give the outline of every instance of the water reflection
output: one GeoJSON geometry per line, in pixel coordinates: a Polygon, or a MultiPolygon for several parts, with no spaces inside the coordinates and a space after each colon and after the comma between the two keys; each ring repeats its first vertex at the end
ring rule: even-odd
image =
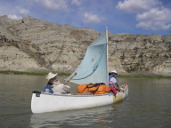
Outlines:
{"type": "Polygon", "coordinates": [[[99,107],[95,108],[78,110],[68,111],[57,112],[38,114],[33,114],[31,118],[30,127],[33,128],[53,127],[59,126],[62,127],[71,127],[75,128],[76,127],[85,127],[92,126],[95,124],[96,127],[102,127],[107,125],[105,124],[109,122],[108,117],[112,115],[109,115],[117,108],[111,105],[109,105],[107,106],[99,107]]]}

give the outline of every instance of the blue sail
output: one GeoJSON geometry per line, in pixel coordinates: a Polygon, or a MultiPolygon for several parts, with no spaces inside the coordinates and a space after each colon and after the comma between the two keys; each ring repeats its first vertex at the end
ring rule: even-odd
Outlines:
{"type": "Polygon", "coordinates": [[[84,57],[84,58],[81,63],[78,67],[71,75],[71,76],[67,78],[70,79],[73,75],[74,77],[71,80],[71,82],[79,84],[88,83],[106,83],[104,84],[108,85],[108,67],[107,48],[107,32],[105,32],[99,36],[92,44],[88,46],[86,53],[84,57]],[[76,73],[75,77],[74,75],[76,73]]]}

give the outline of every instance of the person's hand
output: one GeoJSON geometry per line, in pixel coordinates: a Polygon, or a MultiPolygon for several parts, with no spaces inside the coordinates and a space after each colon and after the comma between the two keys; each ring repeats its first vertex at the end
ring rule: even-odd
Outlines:
{"type": "Polygon", "coordinates": [[[120,88],[120,91],[124,92],[124,89],[122,88],[120,88]]]}

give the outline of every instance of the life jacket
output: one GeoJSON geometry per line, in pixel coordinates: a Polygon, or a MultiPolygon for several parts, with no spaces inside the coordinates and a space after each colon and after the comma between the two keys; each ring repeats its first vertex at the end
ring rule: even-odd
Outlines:
{"type": "Polygon", "coordinates": [[[110,87],[109,86],[104,84],[105,83],[98,83],[94,84],[90,83],[91,84],[82,84],[77,87],[77,92],[79,93],[90,92],[90,93],[95,95],[100,94],[106,94],[110,91],[110,87]]]}
{"type": "Polygon", "coordinates": [[[44,87],[44,92],[46,92],[46,88],[49,92],[49,93],[53,93],[53,92],[52,88],[48,85],[44,87]]]}

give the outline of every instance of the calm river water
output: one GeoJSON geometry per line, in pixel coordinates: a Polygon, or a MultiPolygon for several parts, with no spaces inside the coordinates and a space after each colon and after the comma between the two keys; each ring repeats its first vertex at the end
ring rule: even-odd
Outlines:
{"type": "MultiPolygon", "coordinates": [[[[46,83],[45,76],[14,75],[8,75],[0,74],[0,128],[78,128],[88,128],[86,127],[93,128],[151,128],[170,128],[171,126],[171,79],[128,79],[129,90],[129,94],[127,98],[122,102],[116,104],[100,107],[90,109],[76,110],[70,111],[56,112],[41,114],[32,114],[30,107],[31,96],[33,90],[41,90],[46,83]]],[[[71,85],[73,93],[77,87],[75,85],[71,85]]],[[[124,83],[125,79],[121,78],[123,79],[119,79],[120,84],[124,83]]]]}

